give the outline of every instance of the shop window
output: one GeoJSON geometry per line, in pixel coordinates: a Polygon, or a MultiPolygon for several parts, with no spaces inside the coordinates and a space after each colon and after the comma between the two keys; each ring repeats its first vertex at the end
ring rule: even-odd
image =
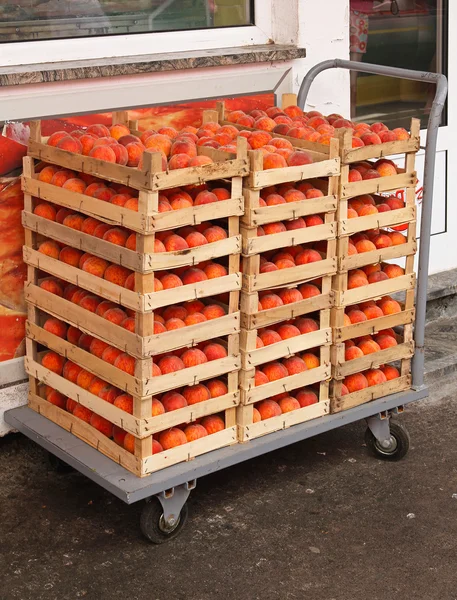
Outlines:
{"type": "Polygon", "coordinates": [[[248,26],[254,24],[254,0],[130,0],[126,2],[122,0],[15,0],[0,3],[0,42],[32,41],[96,36],[123,35],[129,34],[248,26]]]}
{"type": "MultiPolygon", "coordinates": [[[[351,59],[364,62],[424,71],[447,73],[447,32],[448,0],[350,0],[351,10],[351,26],[350,39],[351,59]]],[[[407,127],[411,117],[416,116],[421,118],[422,126],[426,126],[435,90],[435,85],[364,74],[351,73],[351,101],[353,118],[358,121],[371,122],[382,121],[390,127],[407,127]]],[[[443,114],[443,125],[446,121],[446,113],[443,114]]]]}

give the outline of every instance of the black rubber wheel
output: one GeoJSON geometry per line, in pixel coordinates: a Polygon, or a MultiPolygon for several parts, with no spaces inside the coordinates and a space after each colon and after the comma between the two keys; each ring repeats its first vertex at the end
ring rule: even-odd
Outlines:
{"type": "Polygon", "coordinates": [[[409,450],[410,442],[410,437],[408,432],[404,425],[391,420],[390,425],[390,433],[391,437],[389,441],[385,444],[380,443],[375,437],[368,427],[365,434],[365,442],[370,451],[379,459],[390,461],[398,461],[405,457],[409,450]]]}
{"type": "Polygon", "coordinates": [[[143,534],[148,541],[155,544],[162,544],[176,538],[185,526],[188,518],[188,509],[187,504],[184,505],[176,522],[172,527],[167,526],[163,514],[163,508],[158,500],[151,500],[144,505],[140,519],[140,527],[143,534]]]}
{"type": "Polygon", "coordinates": [[[73,471],[73,468],[55,455],[49,451],[48,456],[48,461],[49,465],[53,471],[59,474],[67,474],[73,471]]]}

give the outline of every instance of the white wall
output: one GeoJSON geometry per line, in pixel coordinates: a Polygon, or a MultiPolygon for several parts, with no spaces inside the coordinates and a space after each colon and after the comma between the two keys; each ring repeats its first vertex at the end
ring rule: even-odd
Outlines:
{"type": "MultiPolygon", "coordinates": [[[[324,60],[337,58],[349,59],[349,0],[299,0],[299,22],[298,45],[307,49],[307,57],[298,61],[294,65],[294,91],[298,91],[303,77],[311,67],[324,60]]],[[[350,115],[350,93],[349,72],[341,70],[330,70],[319,75],[311,88],[307,105],[308,110],[318,110],[326,114],[336,112],[345,115],[350,115]]]]}

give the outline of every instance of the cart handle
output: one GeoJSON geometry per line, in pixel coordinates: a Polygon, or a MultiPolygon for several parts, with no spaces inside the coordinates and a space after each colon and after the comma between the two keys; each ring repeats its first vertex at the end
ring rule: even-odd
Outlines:
{"type": "Polygon", "coordinates": [[[425,160],[421,225],[420,234],[419,260],[416,299],[416,313],[414,333],[415,343],[415,353],[412,366],[412,386],[417,389],[424,386],[425,323],[427,296],[427,287],[429,264],[431,228],[436,149],[439,128],[448,90],[447,78],[442,74],[418,71],[338,59],[321,62],[309,70],[302,82],[298,95],[297,102],[299,107],[304,108],[311,85],[318,74],[327,69],[340,68],[360,72],[436,84],[436,91],[428,121],[425,151],[425,160]]]}

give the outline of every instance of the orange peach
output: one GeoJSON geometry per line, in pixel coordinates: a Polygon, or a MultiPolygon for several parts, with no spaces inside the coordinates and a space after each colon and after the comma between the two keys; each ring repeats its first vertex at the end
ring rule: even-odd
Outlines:
{"type": "Polygon", "coordinates": [[[374,132],[368,133],[370,132],[368,132],[361,135],[361,139],[366,146],[370,145],[374,145],[381,144],[381,140],[378,135],[374,132]]]}
{"type": "Polygon", "coordinates": [[[319,401],[317,394],[311,390],[307,388],[303,388],[302,390],[298,391],[295,395],[298,402],[301,408],[315,404],[319,401]]]}
{"type": "MultiPolygon", "coordinates": [[[[319,325],[314,319],[306,317],[300,317],[293,323],[302,335],[308,333],[316,331],[319,329],[319,325]]],[[[280,328],[278,328],[278,332],[280,332],[280,328]]]]}
{"type": "Polygon", "coordinates": [[[200,424],[195,423],[189,425],[184,429],[184,433],[188,442],[194,441],[203,437],[207,436],[208,434],[207,430],[200,424]]]}
{"type": "Polygon", "coordinates": [[[89,352],[95,356],[101,359],[104,352],[107,348],[110,348],[109,344],[101,340],[94,338],[91,343],[89,348],[89,352]]]}
{"type": "Polygon", "coordinates": [[[397,174],[397,170],[395,166],[386,162],[384,162],[375,168],[381,177],[392,176],[396,175],[397,174]]]}
{"type": "Polygon", "coordinates": [[[306,365],[307,369],[311,369],[316,368],[320,366],[320,361],[318,357],[311,352],[307,352],[302,355],[303,360],[306,365]]]}
{"type": "Polygon", "coordinates": [[[82,333],[79,329],[73,326],[69,326],[67,332],[67,340],[71,343],[75,345],[78,345],[79,338],[81,337],[82,333]]]}
{"type": "Polygon", "coordinates": [[[213,398],[224,396],[228,393],[228,389],[226,384],[222,381],[218,379],[214,379],[206,382],[206,386],[210,393],[210,397],[213,398]]]}
{"type": "Polygon", "coordinates": [[[63,137],[56,143],[56,147],[63,150],[74,153],[82,153],[82,145],[78,139],[67,136],[68,137],[63,137]]]}
{"type": "Polygon", "coordinates": [[[305,299],[320,295],[320,293],[321,293],[319,289],[316,285],[310,283],[306,283],[301,285],[300,285],[298,289],[299,290],[301,294],[303,299],[305,299]]]}
{"type": "Polygon", "coordinates": [[[280,342],[282,339],[279,333],[271,329],[266,329],[261,332],[260,331],[259,337],[262,342],[263,346],[266,346],[280,342]]]}
{"type": "Polygon", "coordinates": [[[376,245],[372,242],[368,240],[359,240],[355,245],[357,252],[357,253],[361,253],[374,251],[377,249],[376,245]]]}
{"type": "Polygon", "coordinates": [[[351,324],[353,324],[366,321],[367,317],[364,312],[360,310],[356,310],[352,309],[347,312],[347,314],[351,322],[351,324]]]}
{"type": "Polygon", "coordinates": [[[387,235],[390,239],[391,243],[392,246],[400,245],[406,243],[407,239],[404,235],[399,232],[393,231],[392,232],[388,232],[387,235]]]}
{"type": "Polygon", "coordinates": [[[272,293],[267,295],[263,296],[261,302],[259,302],[259,310],[265,310],[276,307],[281,306],[284,304],[280,297],[277,295],[272,293]]]}
{"type": "Polygon", "coordinates": [[[128,238],[129,234],[126,230],[119,228],[112,228],[105,232],[103,236],[104,240],[119,246],[125,246],[128,238]]]}
{"type": "Polygon", "coordinates": [[[108,310],[112,308],[116,308],[117,306],[116,304],[110,301],[106,300],[100,302],[96,310],[96,314],[100,316],[104,316],[104,315],[108,310]]]}
{"type": "Polygon", "coordinates": [[[123,267],[119,265],[111,264],[106,269],[104,273],[104,278],[105,280],[120,286],[124,287],[127,279],[131,272],[130,270],[123,267]]]}
{"type": "Polygon", "coordinates": [[[348,289],[352,289],[366,285],[368,285],[368,280],[365,274],[356,273],[352,273],[350,272],[348,276],[348,281],[347,285],[348,289]]]}
{"type": "Polygon", "coordinates": [[[95,313],[100,303],[100,299],[96,296],[94,295],[86,294],[79,302],[79,306],[80,306],[86,310],[95,313]]]}
{"type": "Polygon", "coordinates": [[[376,385],[384,383],[387,381],[386,375],[384,374],[382,370],[378,369],[371,369],[364,372],[364,374],[370,387],[376,385]]]}
{"type": "Polygon", "coordinates": [[[133,414],[133,397],[126,393],[117,396],[113,404],[118,408],[130,414],[133,414]]]}
{"type": "Polygon", "coordinates": [[[57,213],[55,207],[51,204],[43,202],[44,203],[37,204],[32,213],[38,216],[49,220],[56,221],[56,215],[57,213]]]}
{"type": "Polygon", "coordinates": [[[289,373],[286,367],[282,363],[278,362],[272,362],[262,367],[262,371],[267,377],[270,382],[278,380],[287,377],[289,373]]]}
{"type": "Polygon", "coordinates": [[[370,306],[363,309],[363,311],[366,316],[369,320],[382,317],[384,314],[380,307],[376,306],[370,306]]]}
{"type": "Polygon", "coordinates": [[[393,264],[388,264],[383,267],[383,272],[390,278],[394,278],[402,276],[405,272],[403,268],[393,264]]]}
{"type": "Polygon", "coordinates": [[[72,247],[66,246],[60,252],[59,256],[59,260],[74,267],[78,267],[81,258],[83,254],[82,252],[72,247]]]}
{"type": "Polygon", "coordinates": [[[45,322],[43,325],[43,329],[63,339],[66,339],[67,333],[67,324],[60,320],[56,318],[50,317],[45,322]]]}
{"type": "Polygon", "coordinates": [[[300,373],[305,371],[308,369],[307,365],[303,359],[298,356],[293,356],[282,361],[283,366],[288,370],[288,375],[292,375],[300,373]]]}
{"type": "Polygon", "coordinates": [[[76,230],[81,231],[85,219],[82,215],[76,214],[71,214],[64,217],[63,221],[63,225],[76,230]]]}
{"type": "Polygon", "coordinates": [[[82,266],[82,270],[95,276],[102,278],[109,264],[108,262],[101,258],[93,256],[93,257],[87,259],[82,266]]]}
{"type": "Polygon", "coordinates": [[[89,152],[88,156],[103,161],[107,162],[116,163],[116,155],[112,148],[108,146],[94,146],[89,152]]]}
{"type": "Polygon", "coordinates": [[[324,222],[322,218],[318,215],[309,215],[304,217],[305,223],[307,227],[317,226],[318,225],[322,225],[324,222]]]}
{"type": "Polygon", "coordinates": [[[71,399],[72,398],[67,398],[66,404],[66,408],[67,412],[73,413],[73,412],[77,405],[77,402],[71,399]]]}
{"type": "Polygon", "coordinates": [[[82,369],[79,373],[76,380],[76,384],[86,390],[88,390],[90,386],[90,385],[95,377],[93,374],[86,370],[82,369]]]}
{"type": "Polygon", "coordinates": [[[263,385],[269,382],[268,378],[263,372],[256,368],[255,373],[255,386],[257,387],[261,385],[263,385]]]}
{"type": "MultiPolygon", "coordinates": [[[[301,293],[298,289],[285,289],[280,291],[278,295],[284,304],[289,304],[299,302],[304,299],[301,293]]],[[[262,305],[264,305],[264,298],[262,298],[262,305]]]]}
{"type": "Polygon", "coordinates": [[[277,332],[282,340],[288,339],[299,336],[302,333],[298,327],[294,325],[290,324],[283,324],[278,326],[277,331],[277,332]]]}
{"type": "Polygon", "coordinates": [[[217,343],[210,343],[205,345],[203,349],[204,354],[209,362],[211,361],[227,357],[227,352],[225,348],[221,344],[217,343]]]}
{"type": "Polygon", "coordinates": [[[159,435],[158,441],[163,449],[164,450],[168,450],[172,448],[177,446],[182,445],[188,442],[186,435],[181,429],[175,427],[165,431],[161,432],[159,435]]]}
{"type": "Polygon", "coordinates": [[[159,359],[158,366],[162,374],[166,374],[181,370],[186,367],[182,360],[176,356],[170,355],[159,359]]]}
{"type": "Polygon", "coordinates": [[[256,408],[260,415],[262,421],[274,417],[280,416],[282,413],[280,406],[276,401],[269,399],[260,402],[256,404],[256,408]]]}
{"type": "Polygon", "coordinates": [[[60,251],[60,247],[58,243],[52,240],[46,240],[39,245],[38,250],[41,253],[52,258],[57,259],[59,258],[60,251]]]}
{"type": "Polygon", "coordinates": [[[224,309],[219,305],[215,304],[211,304],[206,306],[202,309],[202,310],[201,314],[208,320],[210,320],[222,317],[226,314],[224,309]]]}
{"type": "Polygon", "coordinates": [[[127,317],[126,313],[121,309],[116,307],[117,308],[111,308],[106,311],[103,315],[103,318],[117,325],[120,325],[127,317]]]}
{"type": "Polygon", "coordinates": [[[280,399],[278,403],[282,413],[286,413],[295,410],[299,409],[301,407],[299,402],[296,398],[289,396],[287,396],[287,397],[280,399]]]}
{"type": "Polygon", "coordinates": [[[344,380],[344,383],[349,393],[357,392],[368,387],[368,381],[363,373],[358,373],[347,376],[344,380]]]}
{"type": "Polygon", "coordinates": [[[62,285],[54,278],[45,278],[40,282],[39,287],[53,294],[63,297],[63,292],[62,285]]]}
{"type": "Polygon", "coordinates": [[[397,301],[393,300],[387,300],[383,302],[382,301],[381,308],[384,315],[395,314],[401,312],[402,309],[400,304],[397,301]]]}
{"type": "Polygon", "coordinates": [[[207,279],[211,279],[216,278],[227,276],[228,272],[226,268],[218,263],[211,262],[203,268],[207,279]]]}
{"type": "Polygon", "coordinates": [[[399,371],[396,367],[389,365],[384,365],[380,367],[380,369],[384,374],[386,378],[387,381],[389,381],[400,377],[400,373],[399,371]]]}
{"type": "Polygon", "coordinates": [[[42,366],[59,375],[61,375],[65,362],[64,358],[58,354],[52,351],[47,351],[43,356],[41,362],[42,366]]]}
{"type": "Polygon", "coordinates": [[[85,218],[82,224],[81,229],[82,232],[91,235],[93,235],[98,226],[102,224],[101,221],[91,217],[87,217],[89,218],[85,218]]]}
{"type": "Polygon", "coordinates": [[[83,370],[80,366],[76,364],[71,361],[67,360],[63,368],[62,374],[64,378],[73,383],[76,383],[78,375],[83,370]]]}
{"type": "MultiPolygon", "coordinates": [[[[183,285],[184,285],[182,280],[176,275],[174,274],[167,274],[163,276],[162,276],[159,282],[162,287],[162,289],[169,289],[179,287],[183,285]]],[[[155,291],[160,291],[160,287],[159,289],[155,289],[155,291]]]]}
{"type": "Polygon", "coordinates": [[[396,128],[392,130],[395,135],[396,135],[396,139],[402,141],[408,140],[410,136],[406,129],[402,128],[396,128]]]}
{"type": "Polygon", "coordinates": [[[88,391],[93,394],[98,396],[101,391],[107,384],[107,382],[106,382],[101,379],[97,377],[94,377],[91,382],[88,388],[88,391]]]}
{"type": "Polygon", "coordinates": [[[372,353],[379,352],[381,349],[378,343],[371,339],[364,339],[357,344],[358,346],[362,351],[364,355],[367,355],[372,353]]]}
{"type": "Polygon", "coordinates": [[[73,415],[78,418],[87,423],[90,423],[91,418],[93,414],[91,410],[86,407],[82,406],[81,404],[77,404],[74,408],[72,412],[73,415]]]}
{"type": "Polygon", "coordinates": [[[113,365],[118,357],[122,354],[122,351],[112,346],[107,345],[103,351],[101,355],[101,359],[104,361],[109,363],[113,365]]]}
{"type": "Polygon", "coordinates": [[[373,272],[368,275],[368,282],[369,284],[376,283],[382,281],[388,280],[388,276],[383,272],[381,271],[377,271],[379,272],[373,272]]]}
{"type": "Polygon", "coordinates": [[[345,360],[348,361],[363,357],[364,356],[363,352],[359,347],[355,346],[351,346],[346,348],[345,353],[345,360]]]}
{"type": "Polygon", "coordinates": [[[178,392],[171,392],[162,397],[161,402],[165,411],[166,412],[170,412],[184,408],[188,405],[186,398],[178,392]]]}
{"type": "Polygon", "coordinates": [[[375,338],[376,342],[379,346],[381,350],[396,346],[397,345],[397,341],[394,336],[382,334],[384,335],[377,335],[375,338]]]}

